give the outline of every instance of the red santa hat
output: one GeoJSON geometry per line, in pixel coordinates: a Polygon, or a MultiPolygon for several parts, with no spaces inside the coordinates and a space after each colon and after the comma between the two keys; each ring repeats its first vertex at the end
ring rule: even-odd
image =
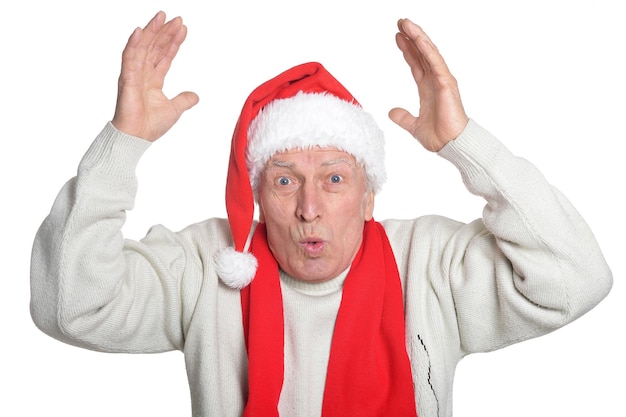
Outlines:
{"type": "Polygon", "coordinates": [[[220,250],[215,258],[217,273],[221,280],[231,287],[240,289],[248,285],[254,277],[257,269],[257,260],[248,250],[254,219],[254,202],[261,174],[267,162],[275,153],[291,149],[305,149],[315,147],[334,147],[351,154],[364,169],[370,191],[379,192],[386,178],[384,163],[384,135],[371,115],[365,112],[349,91],[332,76],[321,64],[313,62],[299,65],[284,72],[256,88],[245,102],[233,134],[226,188],[226,207],[234,245],[220,250]]]}

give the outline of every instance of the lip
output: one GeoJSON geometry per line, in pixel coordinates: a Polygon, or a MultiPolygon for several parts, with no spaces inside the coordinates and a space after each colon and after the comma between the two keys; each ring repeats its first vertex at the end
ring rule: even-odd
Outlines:
{"type": "Polygon", "coordinates": [[[312,237],[314,238],[310,238],[304,239],[299,242],[304,251],[308,256],[315,257],[320,256],[323,252],[327,244],[323,239],[312,237]]]}

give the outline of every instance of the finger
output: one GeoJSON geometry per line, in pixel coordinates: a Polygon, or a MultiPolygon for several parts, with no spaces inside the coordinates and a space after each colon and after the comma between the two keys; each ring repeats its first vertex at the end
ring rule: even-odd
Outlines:
{"type": "Polygon", "coordinates": [[[428,64],[424,57],[421,49],[419,48],[417,40],[421,35],[426,36],[425,32],[418,26],[409,20],[407,19],[400,19],[398,22],[398,28],[400,32],[399,37],[403,39],[406,45],[405,47],[404,47],[407,53],[414,57],[414,59],[418,60],[422,67],[425,69],[427,68],[428,64]],[[405,25],[411,25],[417,30],[417,34],[411,33],[405,29],[405,25]]]}
{"type": "Polygon", "coordinates": [[[428,40],[431,44],[432,42],[429,37],[421,27],[410,20],[410,19],[405,18],[398,21],[398,26],[399,30],[409,38],[415,40],[420,39],[428,40]]]}
{"type": "Polygon", "coordinates": [[[155,15],[146,25],[143,30],[144,32],[148,32],[156,35],[161,27],[162,27],[166,18],[166,14],[162,11],[158,11],[155,15]]]}
{"type": "Polygon", "coordinates": [[[159,29],[149,41],[148,45],[146,46],[147,50],[146,63],[152,66],[156,66],[160,60],[167,51],[172,40],[180,30],[182,25],[182,18],[177,17],[162,25],[159,29]]]}
{"type": "Polygon", "coordinates": [[[122,53],[122,60],[121,67],[120,82],[129,83],[133,83],[137,82],[136,76],[137,72],[142,66],[144,54],[142,52],[141,44],[143,33],[142,28],[136,28],[131,35],[122,53]]]}
{"type": "Polygon", "coordinates": [[[422,28],[408,19],[402,19],[399,24],[400,31],[407,36],[421,53],[421,55],[428,66],[436,77],[446,77],[451,76],[448,66],[437,48],[422,28]]]}
{"type": "Polygon", "coordinates": [[[150,48],[154,41],[162,30],[166,17],[165,12],[159,11],[148,23],[143,29],[141,38],[140,43],[137,47],[138,48],[138,52],[142,53],[142,58],[145,60],[148,55],[150,51],[150,48]]]}
{"type": "Polygon", "coordinates": [[[164,47],[163,52],[159,60],[155,63],[155,67],[159,76],[164,77],[168,71],[182,44],[186,38],[187,34],[187,26],[182,25],[177,32],[173,34],[168,44],[163,46],[164,47]]]}
{"type": "Polygon", "coordinates": [[[141,67],[147,55],[147,47],[163,25],[165,18],[165,13],[160,11],[149,21],[143,29],[137,27],[130,36],[122,54],[122,69],[133,71],[141,67]]]}
{"type": "Polygon", "coordinates": [[[123,52],[123,56],[126,55],[128,56],[130,52],[134,52],[139,45],[142,35],[142,29],[138,27],[133,32],[130,36],[123,52]]]}
{"type": "Polygon", "coordinates": [[[426,63],[420,52],[403,33],[398,33],[396,36],[396,42],[398,47],[402,52],[405,60],[410,68],[414,78],[416,81],[422,78],[425,72],[426,67],[425,66],[426,63]]]}

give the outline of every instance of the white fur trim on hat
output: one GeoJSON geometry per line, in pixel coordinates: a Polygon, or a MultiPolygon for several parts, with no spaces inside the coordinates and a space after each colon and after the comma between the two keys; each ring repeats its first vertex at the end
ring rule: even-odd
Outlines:
{"type": "Polygon", "coordinates": [[[252,189],[258,192],[259,178],[267,162],[275,153],[292,149],[305,149],[315,147],[335,147],[354,156],[357,162],[364,167],[369,189],[377,193],[381,188],[386,179],[384,160],[384,135],[371,115],[365,112],[360,105],[348,102],[329,93],[299,93],[292,97],[274,100],[261,110],[251,123],[248,132],[247,163],[252,189]]]}
{"type": "Polygon", "coordinates": [[[238,252],[232,247],[226,247],[219,250],[216,254],[214,259],[217,274],[224,283],[230,287],[236,289],[241,289],[247,286],[254,278],[258,266],[258,262],[255,256],[249,252],[238,252]]]}

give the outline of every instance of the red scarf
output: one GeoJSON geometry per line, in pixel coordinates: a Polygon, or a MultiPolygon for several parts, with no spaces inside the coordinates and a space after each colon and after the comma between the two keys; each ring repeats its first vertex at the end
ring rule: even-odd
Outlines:
{"type": "MultiPolygon", "coordinates": [[[[322,417],[370,416],[417,417],[410,363],[406,351],[403,297],[398,270],[387,236],[382,226],[374,221],[367,221],[364,228],[363,242],[346,278],[332,341],[322,408],[322,417]]],[[[282,389],[284,369],[284,325],[282,296],[277,264],[268,247],[264,224],[258,224],[249,249],[260,262],[255,279],[241,291],[244,332],[249,361],[249,395],[243,417],[277,417],[279,397],[282,389]]]]}

